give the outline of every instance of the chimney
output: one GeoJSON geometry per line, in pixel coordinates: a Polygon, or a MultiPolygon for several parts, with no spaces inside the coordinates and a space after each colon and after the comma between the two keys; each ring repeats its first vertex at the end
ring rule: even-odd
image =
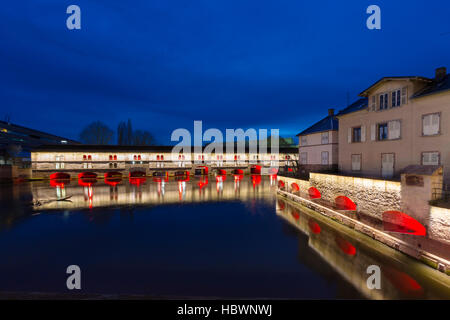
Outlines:
{"type": "Polygon", "coordinates": [[[332,108],[328,109],[328,114],[329,116],[333,116],[334,114],[334,110],[335,109],[332,108]]]}
{"type": "Polygon", "coordinates": [[[435,70],[435,80],[438,82],[442,81],[445,77],[447,73],[446,67],[440,67],[435,70]]]}

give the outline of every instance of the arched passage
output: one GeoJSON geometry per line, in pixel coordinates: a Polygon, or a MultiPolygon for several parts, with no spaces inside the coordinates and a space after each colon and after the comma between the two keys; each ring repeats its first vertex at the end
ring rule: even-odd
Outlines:
{"type": "Polygon", "coordinates": [[[335,202],[336,208],[339,210],[356,210],[356,204],[349,198],[345,196],[338,196],[337,198],[336,196],[335,202]]]}
{"type": "Polygon", "coordinates": [[[285,184],[284,181],[280,180],[278,182],[278,186],[280,189],[284,189],[285,188],[285,184]]]}
{"type": "Polygon", "coordinates": [[[104,177],[109,179],[112,178],[117,179],[122,178],[122,174],[119,172],[106,172],[104,176],[104,177]]]}
{"type": "Polygon", "coordinates": [[[55,179],[68,179],[66,180],[70,179],[70,174],[62,172],[55,172],[57,173],[53,173],[50,175],[50,179],[54,180],[55,179]]]}
{"type": "Polygon", "coordinates": [[[235,175],[243,175],[244,173],[242,169],[234,169],[232,173],[235,175]]]}
{"type": "Polygon", "coordinates": [[[78,178],[84,178],[95,179],[97,178],[97,174],[93,172],[82,172],[78,174],[78,178]]]}
{"type": "Polygon", "coordinates": [[[321,198],[321,194],[319,190],[318,189],[314,187],[310,187],[308,190],[309,196],[312,199],[316,199],[321,198]]]}
{"type": "Polygon", "coordinates": [[[419,222],[405,213],[403,212],[393,210],[391,211],[385,211],[383,214],[383,227],[385,231],[416,235],[421,236],[426,236],[426,228],[419,222]]]}

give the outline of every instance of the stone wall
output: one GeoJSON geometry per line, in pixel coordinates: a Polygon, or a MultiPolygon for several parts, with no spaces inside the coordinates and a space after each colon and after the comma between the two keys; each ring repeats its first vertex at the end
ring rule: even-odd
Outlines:
{"type": "Polygon", "coordinates": [[[400,182],[373,179],[333,175],[328,174],[310,173],[310,185],[318,189],[321,193],[323,199],[332,202],[339,196],[345,196],[351,199],[357,206],[357,211],[361,212],[381,220],[383,212],[390,210],[401,210],[401,186],[400,182]]]}
{"type": "Polygon", "coordinates": [[[432,239],[434,239],[445,243],[450,244],[450,209],[438,207],[430,206],[430,215],[427,223],[428,225],[428,236],[432,239]]]}

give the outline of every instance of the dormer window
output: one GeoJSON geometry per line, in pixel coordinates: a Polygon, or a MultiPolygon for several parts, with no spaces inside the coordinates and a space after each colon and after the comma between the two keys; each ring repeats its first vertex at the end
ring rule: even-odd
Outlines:
{"type": "Polygon", "coordinates": [[[388,93],[384,93],[379,95],[379,110],[384,110],[388,109],[388,98],[389,94],[388,93]]]}

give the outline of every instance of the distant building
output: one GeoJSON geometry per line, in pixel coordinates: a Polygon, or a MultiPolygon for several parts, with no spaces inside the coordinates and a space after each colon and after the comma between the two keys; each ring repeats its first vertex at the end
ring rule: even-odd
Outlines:
{"type": "Polygon", "coordinates": [[[329,109],[326,117],[301,132],[297,135],[299,138],[299,172],[302,176],[312,172],[336,171],[338,167],[338,132],[339,126],[338,121],[334,113],[334,109],[329,109]]]}
{"type": "Polygon", "coordinates": [[[449,182],[450,178],[450,76],[446,72],[446,68],[437,68],[434,79],[417,76],[384,77],[362,92],[360,96],[368,99],[368,104],[357,107],[351,112],[340,112],[337,116],[339,120],[339,171],[346,174],[390,178],[396,178],[407,165],[444,165],[444,179],[449,182]]]}
{"type": "Polygon", "coordinates": [[[45,144],[79,144],[79,142],[58,136],[10,123],[4,121],[0,121],[0,165],[8,164],[12,164],[15,159],[30,159],[30,152],[32,148],[45,144]]]}

